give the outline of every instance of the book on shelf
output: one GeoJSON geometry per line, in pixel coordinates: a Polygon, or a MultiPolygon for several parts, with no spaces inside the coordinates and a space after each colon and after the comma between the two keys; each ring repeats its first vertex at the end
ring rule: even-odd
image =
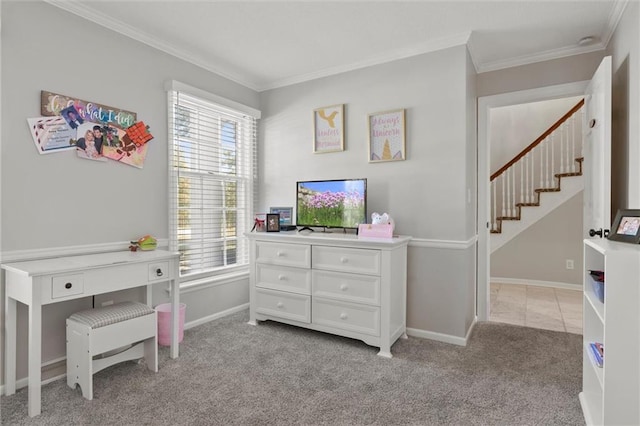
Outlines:
{"type": "Polygon", "coordinates": [[[605,275],[604,271],[596,270],[588,270],[589,273],[595,281],[602,282],[606,281],[605,280],[605,275]]]}
{"type": "Polygon", "coordinates": [[[589,344],[590,349],[597,366],[599,367],[603,367],[603,356],[604,350],[601,343],[600,343],[593,342],[589,344]],[[597,345],[601,345],[599,346],[602,347],[602,355],[600,351],[600,350],[597,345]]]}

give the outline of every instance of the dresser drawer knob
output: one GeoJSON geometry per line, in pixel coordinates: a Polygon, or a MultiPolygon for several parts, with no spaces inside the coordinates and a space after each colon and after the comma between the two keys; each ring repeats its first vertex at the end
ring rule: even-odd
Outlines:
{"type": "Polygon", "coordinates": [[[284,306],[285,305],[281,302],[278,302],[276,306],[279,308],[283,308],[284,306]]]}
{"type": "Polygon", "coordinates": [[[341,257],[340,260],[341,263],[346,263],[348,262],[348,258],[344,257],[341,257]]]}
{"type": "Polygon", "coordinates": [[[348,286],[345,284],[343,284],[340,286],[340,290],[344,291],[348,290],[348,286]]]}
{"type": "Polygon", "coordinates": [[[341,313],[340,315],[340,319],[345,320],[348,318],[347,314],[345,313],[341,313]]]}
{"type": "Polygon", "coordinates": [[[278,280],[282,281],[286,281],[286,276],[281,274],[278,276],[278,280]]]}
{"type": "Polygon", "coordinates": [[[156,271],[156,275],[159,277],[163,276],[163,273],[161,269],[159,267],[156,271]]]}
{"type": "Polygon", "coordinates": [[[280,251],[279,250],[276,254],[277,257],[282,257],[286,254],[284,252],[280,251]]]}
{"type": "Polygon", "coordinates": [[[66,288],[64,289],[70,289],[72,288],[72,284],[71,282],[67,282],[64,287],[66,288]]]}

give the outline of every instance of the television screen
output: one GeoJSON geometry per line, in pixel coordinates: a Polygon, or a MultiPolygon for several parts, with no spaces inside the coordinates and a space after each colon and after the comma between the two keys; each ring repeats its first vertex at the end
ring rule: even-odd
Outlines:
{"type": "Polygon", "coordinates": [[[305,181],[297,182],[297,197],[296,226],[318,227],[357,228],[359,224],[366,223],[366,201],[367,179],[344,179],[342,180],[305,181]]]}

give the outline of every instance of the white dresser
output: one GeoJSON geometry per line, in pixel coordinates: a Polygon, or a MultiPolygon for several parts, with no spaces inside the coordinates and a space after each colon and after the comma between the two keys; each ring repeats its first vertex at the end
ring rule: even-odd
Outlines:
{"type": "Polygon", "coordinates": [[[301,234],[295,232],[269,233],[262,232],[245,234],[251,242],[250,324],[256,325],[256,321],[271,320],[361,340],[370,345],[380,348],[379,356],[391,357],[391,345],[401,336],[406,337],[406,303],[407,247],[410,237],[401,236],[388,239],[360,238],[354,234],[332,233],[321,233],[301,234]]]}

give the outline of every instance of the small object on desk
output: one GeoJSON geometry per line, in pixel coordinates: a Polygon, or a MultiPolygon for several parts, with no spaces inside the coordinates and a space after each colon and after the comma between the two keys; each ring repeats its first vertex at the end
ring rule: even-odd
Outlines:
{"type": "Polygon", "coordinates": [[[146,251],[155,250],[157,247],[157,241],[153,236],[149,235],[146,235],[142,237],[137,241],[138,246],[141,250],[146,251]]]}

